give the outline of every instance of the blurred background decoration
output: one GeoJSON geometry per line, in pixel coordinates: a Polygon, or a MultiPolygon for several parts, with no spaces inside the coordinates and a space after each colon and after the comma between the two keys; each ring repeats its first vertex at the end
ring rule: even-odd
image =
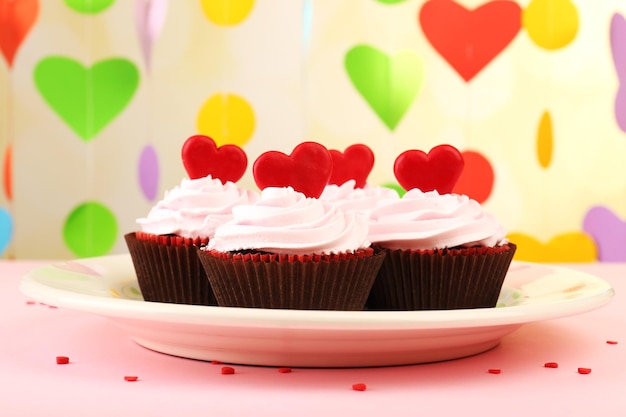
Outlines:
{"type": "MultiPolygon", "coordinates": [[[[313,140],[339,151],[354,143],[365,143],[375,151],[376,160],[369,184],[394,186],[393,160],[406,149],[427,150],[446,142],[462,150],[467,166],[454,191],[471,195],[499,218],[519,247],[516,259],[559,262],[626,261],[626,3],[622,0],[27,0],[0,0],[0,252],[4,258],[68,258],[98,256],[126,252],[122,234],[136,229],[135,219],[145,215],[152,205],[185,176],[179,153],[185,139],[198,132],[213,137],[219,144],[234,143],[245,148],[250,162],[270,148],[288,153],[300,141],[313,140]]],[[[240,185],[255,188],[250,166],[240,185]]]]}

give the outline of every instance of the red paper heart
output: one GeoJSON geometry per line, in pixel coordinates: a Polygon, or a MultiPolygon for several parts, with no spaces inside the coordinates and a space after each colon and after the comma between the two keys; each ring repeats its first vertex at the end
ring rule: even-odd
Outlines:
{"type": "Polygon", "coordinates": [[[311,198],[318,198],[321,194],[330,179],[333,167],[332,159],[328,150],[321,144],[314,142],[303,142],[296,146],[290,155],[275,151],[269,151],[262,154],[256,159],[253,165],[253,175],[257,186],[261,189],[269,187],[285,187],[289,186],[311,198]]]}
{"type": "Polygon", "coordinates": [[[485,202],[491,194],[494,183],[494,171],[492,166],[488,159],[479,152],[467,150],[461,153],[464,161],[464,169],[462,174],[453,189],[453,193],[467,195],[481,204],[485,202]]]}
{"type": "Polygon", "coordinates": [[[333,163],[333,169],[329,184],[341,185],[352,179],[356,181],[355,188],[364,188],[366,184],[368,175],[370,174],[374,164],[374,154],[370,148],[363,144],[355,144],[346,148],[343,153],[337,150],[329,150],[333,163]]]}
{"type": "Polygon", "coordinates": [[[446,61],[468,82],[494,58],[515,38],[521,27],[521,8],[515,1],[507,0],[496,0],[488,2],[473,10],[469,10],[452,0],[429,0],[424,4],[419,13],[419,22],[426,37],[431,44],[446,61]]]}
{"type": "Polygon", "coordinates": [[[239,180],[244,174],[247,167],[247,156],[243,149],[235,145],[230,144],[217,147],[213,139],[207,136],[201,135],[195,135],[188,138],[183,145],[182,150],[182,161],[190,179],[195,179],[205,177],[209,175],[213,178],[220,179],[224,184],[228,181],[235,182],[239,180]]]}
{"type": "Polygon", "coordinates": [[[22,0],[18,1],[12,0],[0,0],[0,51],[5,58],[9,67],[12,67],[15,56],[24,39],[33,26],[37,17],[39,10],[39,4],[38,0],[22,0]]]}
{"type": "Polygon", "coordinates": [[[453,188],[460,176],[463,170],[464,162],[462,154],[453,146],[444,144],[432,148],[428,154],[418,150],[408,150],[399,155],[396,159],[394,165],[394,174],[400,185],[406,190],[417,188],[424,192],[436,190],[441,194],[451,193],[453,188]]]}

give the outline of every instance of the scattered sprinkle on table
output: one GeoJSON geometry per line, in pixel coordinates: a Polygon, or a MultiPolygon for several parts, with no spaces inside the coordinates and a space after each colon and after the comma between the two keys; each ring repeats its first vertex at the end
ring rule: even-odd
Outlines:
{"type": "Polygon", "coordinates": [[[591,373],[591,369],[590,368],[586,368],[580,367],[578,369],[578,373],[581,374],[589,374],[591,373]]]}
{"type": "Polygon", "coordinates": [[[36,302],[31,300],[27,300],[26,303],[28,305],[35,305],[36,303],[36,302]]]}
{"type": "Polygon", "coordinates": [[[124,380],[126,381],[133,382],[138,380],[138,376],[124,376],[124,380]]]}
{"type": "Polygon", "coordinates": [[[357,383],[352,385],[352,390],[359,391],[365,391],[367,388],[366,384],[362,383],[357,383]]]}
{"type": "Polygon", "coordinates": [[[59,364],[69,364],[69,357],[65,356],[57,356],[56,359],[56,363],[59,364]]]}
{"type": "Polygon", "coordinates": [[[228,374],[233,374],[235,373],[235,369],[231,367],[227,366],[225,366],[221,368],[221,374],[227,375],[228,374]]]}
{"type": "Polygon", "coordinates": [[[619,344],[618,343],[617,341],[609,340],[605,343],[613,345],[619,344]]]}
{"type": "Polygon", "coordinates": [[[546,362],[544,365],[544,367],[549,368],[558,368],[558,363],[556,362],[546,362]]]}
{"type": "Polygon", "coordinates": [[[499,374],[501,373],[501,369],[495,369],[493,368],[488,370],[488,373],[493,374],[499,374]]]}
{"type": "Polygon", "coordinates": [[[220,364],[222,364],[222,362],[214,360],[213,361],[212,359],[211,364],[215,365],[220,364]]]}
{"type": "Polygon", "coordinates": [[[291,373],[292,371],[292,369],[287,367],[280,367],[282,368],[278,368],[278,372],[281,373],[291,373]]]}

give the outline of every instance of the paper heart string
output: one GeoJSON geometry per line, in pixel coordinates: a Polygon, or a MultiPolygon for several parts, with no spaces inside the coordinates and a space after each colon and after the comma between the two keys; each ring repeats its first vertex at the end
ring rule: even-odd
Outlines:
{"type": "Polygon", "coordinates": [[[424,4],[419,13],[418,19],[425,36],[434,48],[457,72],[467,83],[475,76],[505,48],[515,38],[521,27],[521,8],[516,2],[508,0],[489,1],[475,9],[470,10],[452,0],[429,0],[424,4]]]}
{"type": "Polygon", "coordinates": [[[602,262],[626,262],[626,252],[624,249],[626,246],[626,221],[623,220],[608,207],[602,206],[594,206],[588,210],[583,221],[583,230],[595,240],[598,250],[598,260],[602,262]]]}
{"type": "Polygon", "coordinates": [[[370,45],[357,45],[349,50],[345,57],[345,67],[349,77],[356,89],[388,128],[393,131],[400,122],[421,90],[424,79],[424,66],[421,58],[413,50],[402,50],[390,55],[370,45]]]}
{"type": "Polygon", "coordinates": [[[367,146],[363,144],[355,144],[346,148],[343,153],[337,150],[329,150],[333,164],[333,168],[329,184],[341,185],[350,180],[356,180],[355,188],[364,188],[368,177],[373,167],[375,158],[373,151],[367,146]]]}
{"type": "Polygon", "coordinates": [[[439,145],[431,149],[428,154],[419,150],[408,150],[400,154],[396,159],[394,163],[394,174],[400,185],[406,190],[417,188],[424,192],[436,190],[441,194],[451,193],[463,170],[464,166],[464,160],[462,155],[454,146],[443,144],[445,145],[439,145]]]}
{"type": "Polygon", "coordinates": [[[10,69],[13,65],[14,59],[17,52],[27,35],[32,28],[39,12],[39,0],[21,0],[17,2],[13,0],[0,0],[0,51],[5,58],[10,69]]]}
{"type": "Polygon", "coordinates": [[[453,193],[466,195],[482,204],[488,199],[492,191],[494,183],[494,171],[492,166],[488,159],[478,151],[465,151],[461,153],[464,162],[463,171],[452,190],[453,193]]]}
{"type": "Polygon", "coordinates": [[[321,144],[314,142],[303,142],[296,146],[290,155],[275,151],[269,151],[262,154],[256,159],[253,165],[253,175],[257,186],[261,189],[269,187],[285,187],[289,186],[311,198],[318,198],[321,194],[330,179],[333,168],[332,158],[329,151],[321,144]]]}
{"type": "Polygon", "coordinates": [[[112,58],[99,61],[88,67],[72,58],[63,56],[48,56],[37,62],[34,71],[34,78],[37,89],[48,104],[62,120],[66,122],[83,141],[88,142],[92,140],[110,123],[120,115],[130,102],[139,86],[140,74],[134,63],[124,58],[112,58]]]}
{"type": "Polygon", "coordinates": [[[150,71],[151,67],[151,61],[152,49],[154,42],[162,30],[167,12],[167,8],[168,4],[167,0],[136,0],[135,7],[135,21],[143,57],[147,70],[150,71]]]}
{"type": "Polygon", "coordinates": [[[236,145],[229,144],[218,147],[213,139],[204,135],[195,135],[188,138],[183,145],[181,153],[183,164],[190,179],[195,179],[205,177],[209,175],[220,180],[224,183],[228,181],[235,182],[239,180],[244,174],[248,163],[245,151],[236,145]]]}
{"type": "Polygon", "coordinates": [[[610,28],[610,43],[614,66],[619,80],[619,85],[614,102],[614,113],[617,124],[622,131],[626,133],[626,18],[622,15],[617,13],[612,16],[610,28]]]}
{"type": "Polygon", "coordinates": [[[546,242],[540,240],[530,235],[523,233],[508,233],[507,238],[516,244],[517,248],[514,259],[520,261],[535,262],[558,263],[568,263],[593,262],[597,260],[596,249],[595,243],[591,237],[585,233],[575,231],[558,234],[551,238],[546,242]]]}

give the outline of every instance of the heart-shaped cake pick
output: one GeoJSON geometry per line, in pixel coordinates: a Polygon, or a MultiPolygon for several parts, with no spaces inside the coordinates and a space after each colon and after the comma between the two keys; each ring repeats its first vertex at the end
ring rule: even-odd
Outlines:
{"type": "Polygon", "coordinates": [[[367,146],[363,144],[355,144],[346,148],[343,153],[337,150],[329,150],[333,163],[333,169],[329,184],[341,185],[352,179],[356,181],[355,188],[364,188],[366,184],[368,176],[373,168],[375,158],[372,150],[367,146]]]}
{"type": "Polygon", "coordinates": [[[289,186],[311,198],[318,198],[328,183],[333,169],[332,159],[327,148],[317,142],[303,142],[296,146],[290,155],[275,151],[268,151],[260,155],[253,164],[253,175],[257,186],[261,189],[269,187],[285,187],[289,186]]]}
{"type": "Polygon", "coordinates": [[[451,193],[454,186],[458,180],[464,168],[464,160],[462,154],[453,146],[444,144],[434,147],[427,154],[419,150],[408,150],[400,154],[396,159],[394,165],[394,174],[400,185],[406,190],[417,188],[424,192],[436,190],[441,194],[451,193]]]}
{"type": "Polygon", "coordinates": [[[238,181],[244,174],[247,167],[247,157],[245,151],[236,145],[229,144],[218,147],[213,139],[207,136],[201,135],[195,135],[188,138],[183,145],[181,154],[184,167],[190,179],[195,179],[205,177],[209,175],[216,179],[220,179],[224,183],[229,181],[234,182],[238,181]]]}

